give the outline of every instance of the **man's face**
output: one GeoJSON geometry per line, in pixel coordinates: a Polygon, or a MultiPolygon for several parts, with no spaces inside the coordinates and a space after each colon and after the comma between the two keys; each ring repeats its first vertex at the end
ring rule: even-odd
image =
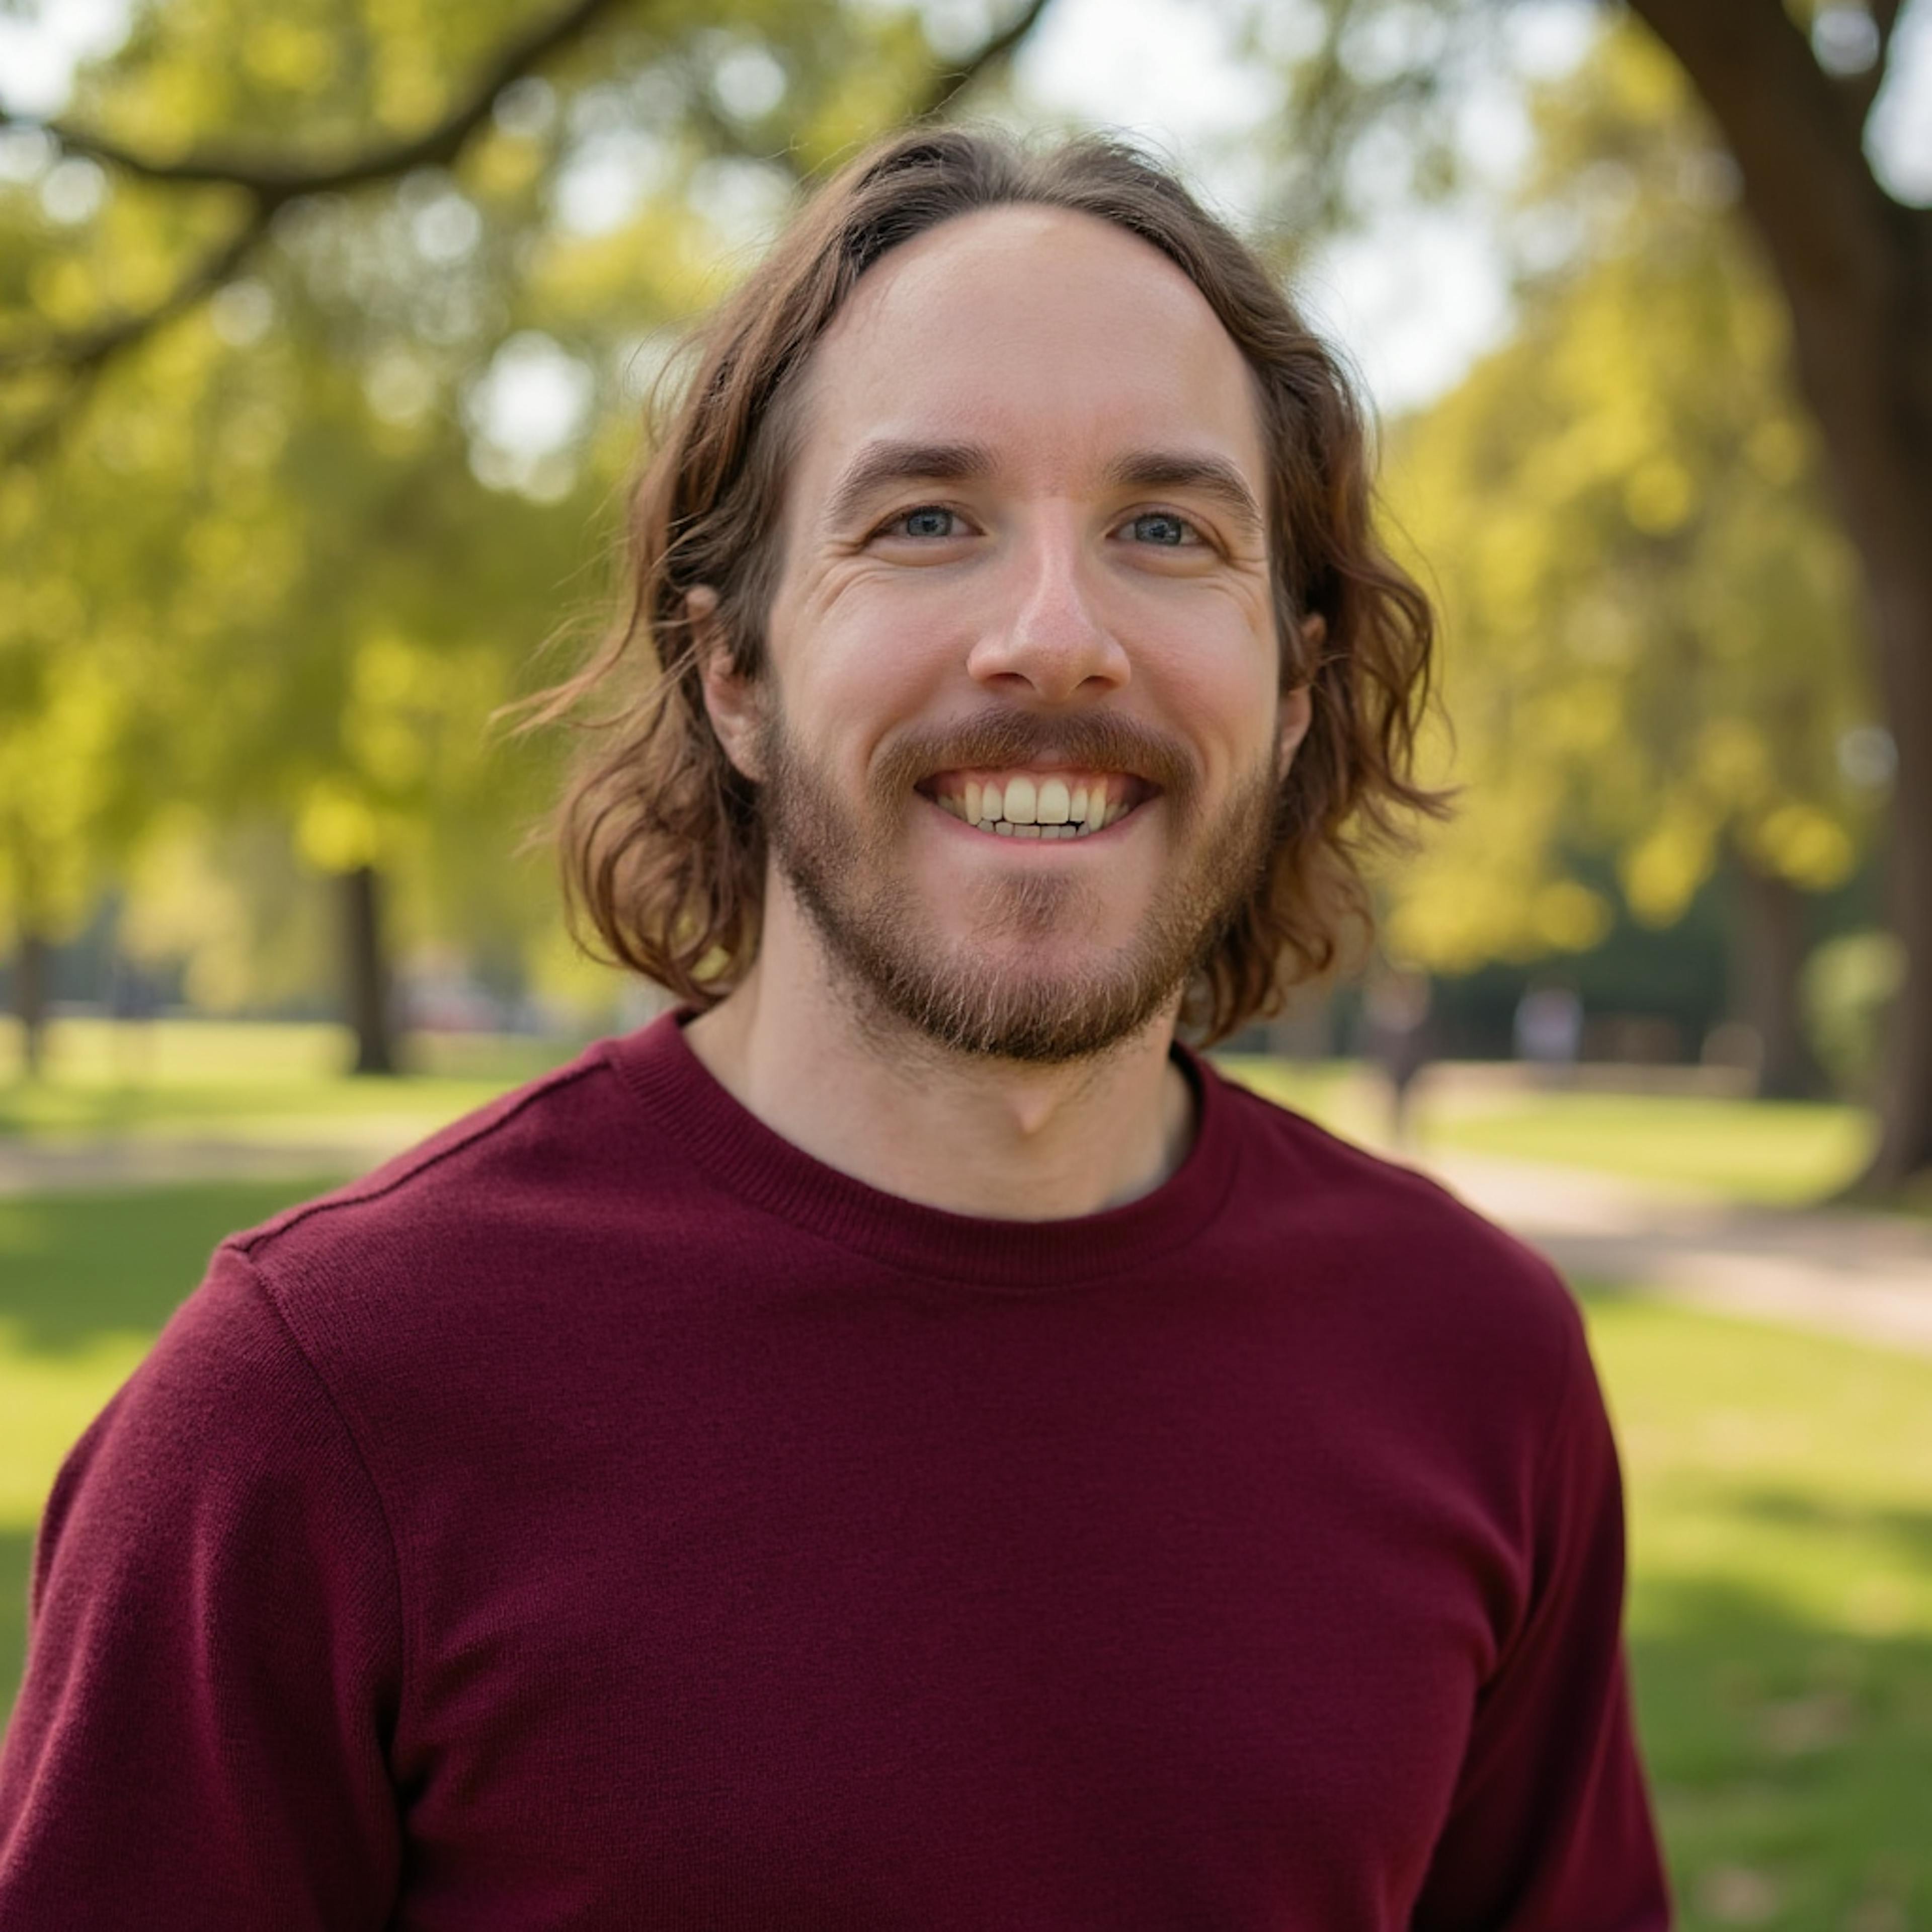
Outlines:
{"type": "Polygon", "coordinates": [[[865,278],[816,351],[805,382],[762,676],[736,749],[760,780],[775,862],[855,992],[954,1049],[1040,1061],[1097,1053],[1168,1010],[1226,916],[1249,896],[1268,850],[1278,782],[1306,717],[1304,697],[1282,700],[1264,520],[1268,479],[1251,377],[1240,353],[1189,279],[1154,250],[1105,222],[1062,212],[1015,207],[957,219],[895,253],[865,278]]]}

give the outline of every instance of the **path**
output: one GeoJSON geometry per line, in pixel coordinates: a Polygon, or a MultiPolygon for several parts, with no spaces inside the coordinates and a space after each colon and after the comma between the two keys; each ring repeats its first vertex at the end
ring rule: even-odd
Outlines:
{"type": "MultiPolygon", "coordinates": [[[[1710,1310],[1784,1323],[1932,1355],[1932,1223],[1841,1212],[1740,1207],[1715,1197],[1600,1173],[1442,1151],[1420,1162],[1475,1207],[1544,1250],[1575,1280],[1618,1285],[1710,1310]]],[[[439,1123],[418,1114],[252,1123],[247,1132],[0,1143],[0,1196],[236,1179],[305,1180],[360,1172],[415,1142],[439,1123]]]]}
{"type": "Polygon", "coordinates": [[[273,1118],[224,1123],[223,1131],[136,1132],[106,1136],[49,1136],[28,1141],[0,1138],[0,1198],[43,1192],[102,1190],[225,1180],[306,1180],[360,1173],[413,1144],[444,1124],[443,1116],[401,1112],[393,1114],[273,1118]]]}
{"type": "Polygon", "coordinates": [[[1932,1222],[1852,1212],[1741,1206],[1712,1196],[1584,1171],[1442,1152],[1426,1161],[1430,1171],[1475,1207],[1546,1252],[1573,1280],[1620,1285],[1713,1311],[1778,1322],[1932,1355],[1932,1222]]]}

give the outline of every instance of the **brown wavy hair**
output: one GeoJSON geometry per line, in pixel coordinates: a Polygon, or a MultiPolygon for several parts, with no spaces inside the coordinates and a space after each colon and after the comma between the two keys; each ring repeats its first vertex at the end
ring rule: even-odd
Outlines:
{"type": "Polygon", "coordinates": [[[763,261],[692,338],[694,372],[658,418],[628,511],[623,598],[616,619],[578,674],[536,700],[532,724],[575,716],[586,726],[555,822],[573,932],[592,949],[704,1008],[732,990],[756,956],[766,876],[766,844],[757,788],[732,766],[710,727],[686,612],[688,593],[708,585],[719,599],[715,622],[737,671],[757,674],[778,562],[773,542],[806,360],[862,274],[893,248],[958,215],[1016,203],[1066,209],[1112,223],[1160,250],[1196,285],[1254,371],[1271,476],[1268,509],[1283,688],[1310,686],[1313,721],[1279,793],[1273,853],[1257,889],[1214,938],[1188,995],[1187,1024],[1209,1043],[1277,1009],[1290,987],[1330,970],[1349,938],[1372,930],[1361,862],[1366,848],[1397,838],[1412,814],[1444,808],[1412,776],[1416,736],[1430,692],[1434,626],[1427,598],[1377,542],[1364,416],[1339,358],[1307,327],[1258,259],[1165,170],[1113,140],[1084,137],[1038,152],[983,130],[920,128],[861,154],[814,196],[763,261]],[[1309,616],[1323,620],[1312,648],[1302,641],[1309,616]]]}

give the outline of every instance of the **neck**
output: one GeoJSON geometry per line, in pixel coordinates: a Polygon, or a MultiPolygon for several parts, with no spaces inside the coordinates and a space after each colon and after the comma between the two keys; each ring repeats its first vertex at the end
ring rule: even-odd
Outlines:
{"type": "Polygon", "coordinates": [[[702,1063],[732,1096],[772,1130],[823,1162],[900,1198],[964,1214],[1012,1220],[1053,1220],[1091,1214],[1151,1192],[1176,1168],[1192,1141],[1194,1108],[1190,1086],[1170,1056],[1174,1010],[1103,1054],[1066,1064],[1042,1066],[957,1053],[874,1012],[842,987],[814,931],[780,894],[771,896],[759,961],[730,996],[687,1026],[686,1037],[702,1063]]]}

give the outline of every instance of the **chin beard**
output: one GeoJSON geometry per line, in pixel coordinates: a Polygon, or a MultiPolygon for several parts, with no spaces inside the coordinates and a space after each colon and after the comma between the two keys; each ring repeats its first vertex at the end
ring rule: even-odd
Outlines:
{"type": "MultiPolygon", "coordinates": [[[[932,760],[930,751],[884,760],[863,814],[849,808],[775,723],[768,724],[762,745],[764,810],[770,852],[779,872],[822,939],[856,1013],[869,1028],[884,1016],[947,1052],[1041,1065],[1094,1058],[1140,1034],[1172,1006],[1264,875],[1274,842],[1277,784],[1271,763],[1240,785],[1213,821],[1185,841],[1197,789],[1182,776],[1171,747],[1154,760],[1174,782],[1162,788],[1186,850],[1133,939],[1102,959],[1048,974],[1010,963],[1014,942],[1046,942],[1083,924],[1092,908],[1089,884],[1042,872],[1006,881],[971,940],[942,943],[926,931],[914,892],[890,866],[895,828],[910,793],[907,766],[1006,766],[1030,762],[1004,719],[995,728],[998,745],[976,736],[960,755],[932,760]],[[994,941],[1006,941],[1007,964],[988,959],[994,941]]],[[[1040,726],[1019,717],[1019,735],[1043,742],[1040,726]]],[[[1096,734],[1073,733],[1090,746],[1096,734]]],[[[1064,724],[1052,742],[1067,743],[1064,724]]]]}

